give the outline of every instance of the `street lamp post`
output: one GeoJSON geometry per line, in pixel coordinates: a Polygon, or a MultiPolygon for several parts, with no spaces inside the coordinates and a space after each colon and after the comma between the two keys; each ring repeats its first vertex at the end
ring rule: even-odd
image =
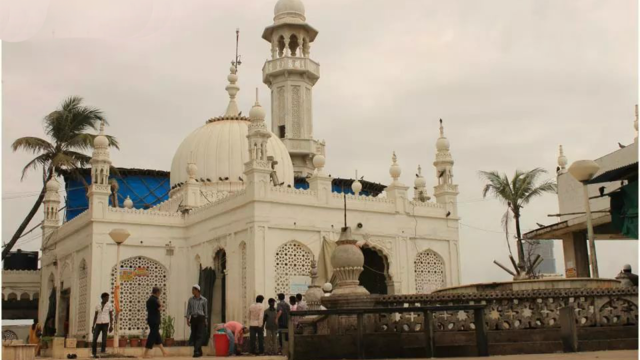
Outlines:
{"type": "Polygon", "coordinates": [[[568,171],[574,178],[582,183],[584,196],[585,208],[590,255],[589,259],[592,271],[592,278],[599,278],[599,274],[597,262],[595,240],[592,221],[588,190],[588,181],[592,179],[595,174],[599,171],[600,167],[595,161],[589,160],[582,160],[574,162],[569,168],[568,171]]]}
{"type": "MultiPolygon", "coordinates": [[[[112,240],[116,243],[117,247],[116,275],[116,279],[114,293],[118,298],[113,300],[119,301],[120,293],[120,245],[125,242],[130,235],[128,231],[124,229],[113,229],[109,234],[112,240]]],[[[115,323],[114,332],[114,348],[119,348],[119,311],[116,311],[115,323]]]]}

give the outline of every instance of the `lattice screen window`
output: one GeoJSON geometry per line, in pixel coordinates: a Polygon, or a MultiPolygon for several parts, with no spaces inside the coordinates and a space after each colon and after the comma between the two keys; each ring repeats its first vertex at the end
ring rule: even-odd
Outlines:
{"type": "Polygon", "coordinates": [[[414,263],[415,269],[416,293],[423,294],[427,294],[432,292],[445,286],[445,265],[443,259],[436,253],[431,250],[426,250],[417,255],[414,263]]]}
{"type": "Polygon", "coordinates": [[[290,278],[294,276],[309,276],[310,272],[313,255],[307,248],[300,244],[292,241],[282,245],[278,249],[276,253],[275,260],[276,271],[275,288],[276,294],[283,293],[288,297],[290,295],[290,278]]]}
{"type": "MultiPolygon", "coordinates": [[[[162,305],[161,315],[164,316],[167,306],[166,286],[167,280],[167,271],[165,267],[158,262],[144,257],[139,256],[126,259],[121,261],[120,298],[121,309],[120,318],[120,331],[126,334],[141,334],[142,330],[147,328],[146,317],[147,317],[146,302],[151,295],[152,289],[155,285],[162,290],[160,301],[162,305]]],[[[116,266],[113,266],[111,276],[111,297],[113,300],[113,290],[115,286],[116,266]]]]}
{"type": "Polygon", "coordinates": [[[87,318],[88,311],[87,306],[88,301],[87,297],[88,287],[88,271],[85,259],[83,259],[80,264],[79,268],[78,289],[78,302],[77,325],[77,333],[81,335],[87,334],[88,323],[87,318]]]}
{"type": "Polygon", "coordinates": [[[242,281],[242,304],[243,324],[248,324],[248,303],[247,280],[247,254],[246,243],[242,242],[240,246],[241,251],[242,281]]]}

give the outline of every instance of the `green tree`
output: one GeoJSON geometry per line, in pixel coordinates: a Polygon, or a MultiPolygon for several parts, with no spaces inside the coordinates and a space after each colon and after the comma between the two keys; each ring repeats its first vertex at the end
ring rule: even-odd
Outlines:
{"type": "Polygon", "coordinates": [[[510,216],[514,216],[517,239],[518,267],[522,270],[527,264],[523,245],[520,225],[520,221],[523,207],[529,203],[533,198],[540,196],[546,193],[555,193],[557,190],[556,182],[548,179],[538,184],[540,175],[546,174],[546,170],[539,168],[528,171],[523,171],[517,170],[510,181],[507,175],[496,171],[480,171],[479,174],[487,182],[483,190],[483,197],[491,195],[507,206],[507,211],[501,220],[506,232],[508,241],[508,229],[510,216]]]}
{"type": "MultiPolygon", "coordinates": [[[[82,97],[72,96],[63,101],[59,108],[52,112],[44,118],[44,130],[50,140],[34,137],[23,137],[15,140],[12,146],[13,152],[21,150],[33,153],[37,156],[27,163],[22,172],[22,181],[29,171],[41,168],[42,172],[43,187],[34,205],[2,252],[2,259],[4,259],[16,243],[40,207],[44,199],[46,182],[61,171],[68,171],[75,174],[81,178],[77,170],[88,165],[91,157],[82,152],[93,148],[93,139],[97,136],[86,132],[90,130],[94,131],[98,129],[100,122],[106,121],[101,110],[92,107],[82,106],[82,97]]],[[[110,146],[118,148],[117,140],[111,136],[107,136],[110,146]]]]}

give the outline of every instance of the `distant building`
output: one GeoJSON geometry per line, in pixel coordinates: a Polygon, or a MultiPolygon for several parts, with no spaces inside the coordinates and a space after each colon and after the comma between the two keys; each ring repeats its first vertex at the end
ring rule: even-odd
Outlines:
{"type": "Polygon", "coordinates": [[[21,319],[33,319],[37,318],[38,302],[40,295],[40,271],[38,268],[38,251],[30,252],[18,250],[8,254],[3,264],[2,279],[2,320],[10,319],[14,320],[21,319]]]}
{"type": "MultiPolygon", "coordinates": [[[[594,160],[601,168],[587,184],[595,240],[638,240],[638,138],[636,134],[634,142],[628,145],[619,144],[619,149],[594,160]]],[[[547,240],[562,239],[566,277],[591,277],[583,187],[567,170],[568,161],[563,152],[562,146],[560,146],[557,176],[559,211],[559,222],[523,234],[525,239],[536,239],[543,243],[547,240]]],[[[635,128],[638,129],[637,107],[635,128]]]]}
{"type": "Polygon", "coordinates": [[[541,241],[534,240],[530,241],[526,241],[523,243],[525,252],[526,255],[530,255],[532,262],[538,254],[542,258],[542,262],[536,269],[536,273],[545,274],[556,274],[556,261],[554,255],[554,246],[553,242],[547,241],[541,241]]]}

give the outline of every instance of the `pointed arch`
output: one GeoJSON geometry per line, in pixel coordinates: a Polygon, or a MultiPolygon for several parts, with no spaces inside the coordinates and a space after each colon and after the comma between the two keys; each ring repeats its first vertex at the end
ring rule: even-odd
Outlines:
{"type": "Polygon", "coordinates": [[[430,249],[427,249],[417,254],[414,263],[416,293],[423,294],[427,294],[444,287],[446,283],[446,275],[444,259],[436,252],[430,249]]]}
{"type": "MultiPolygon", "coordinates": [[[[165,266],[158,261],[144,256],[134,256],[121,261],[120,272],[120,303],[127,305],[122,307],[120,315],[120,331],[126,334],[140,334],[146,327],[146,301],[150,295],[153,287],[159,287],[161,290],[160,302],[164,305],[161,310],[164,315],[168,307],[167,302],[167,293],[166,289],[167,285],[168,272],[165,266]]],[[[112,302],[117,270],[116,264],[111,268],[111,296],[112,302]]]]}
{"type": "Polygon", "coordinates": [[[279,246],[276,251],[275,256],[275,294],[283,293],[288,296],[291,295],[291,280],[297,277],[306,277],[310,276],[311,267],[311,263],[315,258],[313,252],[307,246],[296,240],[292,240],[279,246]]]}

